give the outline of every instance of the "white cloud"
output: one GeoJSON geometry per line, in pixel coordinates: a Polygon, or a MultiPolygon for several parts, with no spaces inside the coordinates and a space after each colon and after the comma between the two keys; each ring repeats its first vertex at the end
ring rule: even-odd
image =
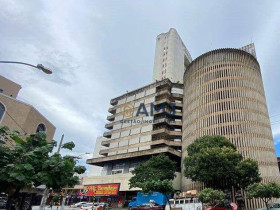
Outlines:
{"type": "MultiPolygon", "coordinates": [[[[103,134],[110,99],[124,93],[128,90],[135,89],[151,82],[152,78],[153,59],[156,35],[167,31],[171,27],[176,27],[186,45],[194,58],[200,54],[217,47],[240,47],[250,42],[252,37],[256,44],[258,57],[262,68],[269,109],[272,115],[277,112],[279,105],[279,90],[278,83],[280,76],[278,69],[279,64],[280,48],[278,38],[280,34],[279,2],[247,1],[241,4],[231,1],[224,3],[217,1],[206,2],[202,1],[191,2],[185,1],[168,2],[162,1],[160,5],[150,1],[133,2],[129,1],[78,1],[74,0],[62,1],[51,0],[47,1],[32,0],[28,1],[10,0],[0,0],[0,38],[0,59],[5,60],[11,60],[22,61],[34,64],[41,63],[53,69],[54,74],[50,76],[23,66],[1,65],[0,73],[23,86],[18,98],[33,105],[53,123],[57,128],[55,139],[59,141],[61,134],[65,133],[65,141],[73,140],[76,144],[75,152],[80,153],[93,151],[94,142],[97,136],[103,134]]],[[[280,134],[279,126],[273,126],[274,137],[280,134]]]]}

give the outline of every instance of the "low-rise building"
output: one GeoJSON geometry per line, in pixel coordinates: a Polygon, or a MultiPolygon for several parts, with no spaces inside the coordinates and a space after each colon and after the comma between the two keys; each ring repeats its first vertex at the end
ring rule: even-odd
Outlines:
{"type": "Polygon", "coordinates": [[[20,85],[0,75],[0,126],[6,126],[13,130],[17,130],[22,133],[31,134],[41,131],[45,131],[47,135],[47,140],[50,141],[52,140],[55,132],[55,126],[34,107],[31,105],[21,101],[17,99],[17,96],[21,87],[20,85]]]}

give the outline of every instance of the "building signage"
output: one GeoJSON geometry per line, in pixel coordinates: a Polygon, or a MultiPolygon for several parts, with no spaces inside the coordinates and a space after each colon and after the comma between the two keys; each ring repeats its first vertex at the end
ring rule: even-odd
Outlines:
{"type": "Polygon", "coordinates": [[[88,185],[84,185],[83,189],[80,190],[80,195],[87,196],[106,196],[111,195],[115,196],[118,195],[119,191],[120,183],[114,183],[110,184],[102,184],[88,185]]]}
{"type": "MultiPolygon", "coordinates": [[[[136,115],[135,116],[137,117],[141,115],[145,115],[146,117],[150,116],[154,116],[154,112],[157,113],[162,113],[165,115],[170,116],[174,116],[176,113],[176,108],[175,103],[171,103],[165,104],[165,103],[158,105],[156,105],[152,103],[150,105],[150,110],[147,110],[145,103],[140,103],[137,109],[136,115]],[[151,112],[148,112],[149,111],[151,112]]],[[[134,117],[135,107],[129,102],[127,102],[120,107],[120,111],[121,111],[124,117],[134,117]]]]}

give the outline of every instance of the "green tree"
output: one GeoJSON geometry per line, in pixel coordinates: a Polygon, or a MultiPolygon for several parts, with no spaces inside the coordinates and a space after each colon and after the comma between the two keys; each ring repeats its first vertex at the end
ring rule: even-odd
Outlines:
{"type": "Polygon", "coordinates": [[[133,176],[130,178],[129,182],[130,188],[141,188],[144,193],[149,193],[155,191],[164,194],[168,202],[169,202],[167,195],[173,192],[172,180],[173,180],[175,176],[176,166],[176,162],[169,159],[169,157],[163,154],[155,156],[148,160],[142,164],[138,165],[132,172],[133,176]]]}
{"type": "Polygon", "coordinates": [[[239,163],[236,167],[236,172],[237,176],[236,177],[238,181],[236,181],[243,190],[251,184],[260,182],[261,180],[260,174],[258,168],[258,163],[255,161],[251,159],[247,158],[240,162],[239,163]]]}
{"type": "Polygon", "coordinates": [[[246,190],[246,194],[248,197],[249,198],[259,198],[265,203],[267,210],[269,209],[268,203],[270,202],[272,198],[279,198],[280,196],[280,185],[272,182],[270,183],[265,184],[263,183],[255,183],[248,186],[246,190]]]}
{"type": "Polygon", "coordinates": [[[225,199],[225,195],[222,191],[218,190],[216,190],[209,188],[204,188],[198,195],[198,199],[204,204],[206,204],[212,206],[217,206],[215,205],[223,203],[224,199],[225,199]]]}
{"type": "Polygon", "coordinates": [[[237,152],[236,148],[226,137],[220,136],[204,136],[197,139],[191,144],[187,148],[188,156],[184,160],[184,167],[185,165],[184,175],[189,178],[193,181],[199,181],[205,183],[207,187],[212,187],[216,189],[226,189],[231,190],[232,186],[239,188],[244,188],[253,183],[261,181],[257,163],[256,161],[249,159],[243,159],[241,154],[237,152]]]}
{"type": "Polygon", "coordinates": [[[0,190],[8,192],[11,196],[11,200],[16,204],[17,208],[22,209],[23,201],[21,203],[18,196],[21,189],[34,186],[38,186],[43,184],[50,188],[57,189],[67,186],[72,186],[78,183],[78,177],[73,175],[75,172],[80,173],[84,173],[86,167],[76,166],[76,158],[69,156],[65,156],[63,157],[58,154],[51,154],[56,145],[56,141],[47,142],[45,133],[41,132],[35,134],[22,137],[18,131],[11,131],[6,127],[0,127],[0,134],[2,141],[0,145],[0,190]]]}

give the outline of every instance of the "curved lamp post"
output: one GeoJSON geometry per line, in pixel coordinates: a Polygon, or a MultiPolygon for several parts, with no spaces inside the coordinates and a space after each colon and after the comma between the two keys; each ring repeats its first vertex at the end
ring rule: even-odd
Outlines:
{"type": "MultiPolygon", "coordinates": [[[[37,66],[30,64],[22,62],[10,61],[0,61],[0,63],[11,64],[17,64],[26,65],[37,69],[42,71],[43,72],[47,74],[52,74],[52,70],[43,66],[42,64],[37,64],[37,66]]],[[[48,189],[46,188],[45,188],[42,200],[40,207],[40,209],[44,209],[45,207],[45,200],[48,193],[48,189]]]]}
{"type": "Polygon", "coordinates": [[[30,66],[32,67],[40,70],[47,74],[52,74],[52,70],[43,66],[42,64],[37,64],[37,66],[30,64],[22,62],[8,61],[0,61],[0,63],[15,64],[20,64],[30,66]]]}
{"type": "Polygon", "coordinates": [[[87,152],[85,153],[83,153],[77,156],[73,156],[73,157],[78,159],[82,159],[82,156],[84,156],[92,153],[87,152]]]}

